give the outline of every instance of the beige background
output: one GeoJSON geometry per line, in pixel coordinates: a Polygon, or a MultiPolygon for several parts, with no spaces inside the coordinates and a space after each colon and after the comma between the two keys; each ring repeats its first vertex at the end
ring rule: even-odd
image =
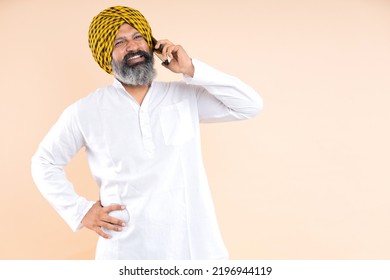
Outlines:
{"type": "MultiPolygon", "coordinates": [[[[156,37],[169,39],[184,46],[191,55],[240,78],[258,90],[264,99],[266,109],[256,119],[235,123],[202,125],[204,158],[223,236],[233,259],[390,259],[390,133],[389,129],[390,117],[390,1],[386,0],[212,0],[185,1],[177,0],[152,1],[72,0],[60,1],[38,0],[0,0],[0,89],[1,165],[0,259],[93,259],[97,236],[86,229],[74,234],[42,197],[32,182],[30,174],[30,160],[40,141],[65,107],[98,87],[111,83],[112,78],[100,69],[93,60],[87,44],[87,30],[92,17],[106,7],[121,4],[138,8],[148,19],[156,37]]],[[[91,199],[97,199],[97,188],[90,175],[84,154],[80,152],[71,163],[67,170],[79,193],[91,199]]],[[[181,79],[158,66],[159,80],[181,79]]]]}

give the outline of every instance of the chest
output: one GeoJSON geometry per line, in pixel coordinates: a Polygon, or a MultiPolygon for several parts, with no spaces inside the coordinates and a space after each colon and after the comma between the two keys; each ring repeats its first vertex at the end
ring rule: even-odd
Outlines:
{"type": "Polygon", "coordinates": [[[189,98],[166,98],[156,101],[145,99],[141,107],[133,100],[126,98],[118,98],[99,103],[97,107],[94,111],[94,121],[88,122],[87,120],[84,133],[88,147],[90,153],[94,153],[95,157],[108,156],[115,162],[120,162],[130,164],[135,164],[138,162],[158,156],[162,156],[175,150],[181,148],[194,138],[198,125],[198,117],[196,108],[189,98]]]}

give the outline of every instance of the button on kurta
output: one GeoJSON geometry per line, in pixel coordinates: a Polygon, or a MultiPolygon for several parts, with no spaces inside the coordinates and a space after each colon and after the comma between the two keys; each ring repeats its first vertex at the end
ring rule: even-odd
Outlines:
{"type": "Polygon", "coordinates": [[[139,113],[139,123],[143,142],[145,150],[149,157],[153,155],[155,147],[153,140],[151,127],[150,124],[150,118],[148,113],[145,108],[140,108],[139,113]]]}

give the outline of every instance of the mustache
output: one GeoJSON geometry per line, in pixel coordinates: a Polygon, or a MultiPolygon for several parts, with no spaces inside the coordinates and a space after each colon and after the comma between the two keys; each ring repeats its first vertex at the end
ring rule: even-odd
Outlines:
{"type": "Polygon", "coordinates": [[[124,61],[125,63],[131,58],[135,56],[141,56],[145,57],[146,62],[149,58],[150,60],[152,55],[150,53],[140,50],[138,51],[132,51],[128,53],[124,56],[124,61]]]}

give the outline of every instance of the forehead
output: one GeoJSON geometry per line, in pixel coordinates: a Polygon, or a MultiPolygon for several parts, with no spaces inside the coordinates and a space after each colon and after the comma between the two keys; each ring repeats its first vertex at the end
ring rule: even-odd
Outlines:
{"type": "Polygon", "coordinates": [[[125,36],[125,35],[137,33],[138,31],[132,26],[129,24],[125,23],[119,27],[116,37],[116,38],[125,36]]]}

